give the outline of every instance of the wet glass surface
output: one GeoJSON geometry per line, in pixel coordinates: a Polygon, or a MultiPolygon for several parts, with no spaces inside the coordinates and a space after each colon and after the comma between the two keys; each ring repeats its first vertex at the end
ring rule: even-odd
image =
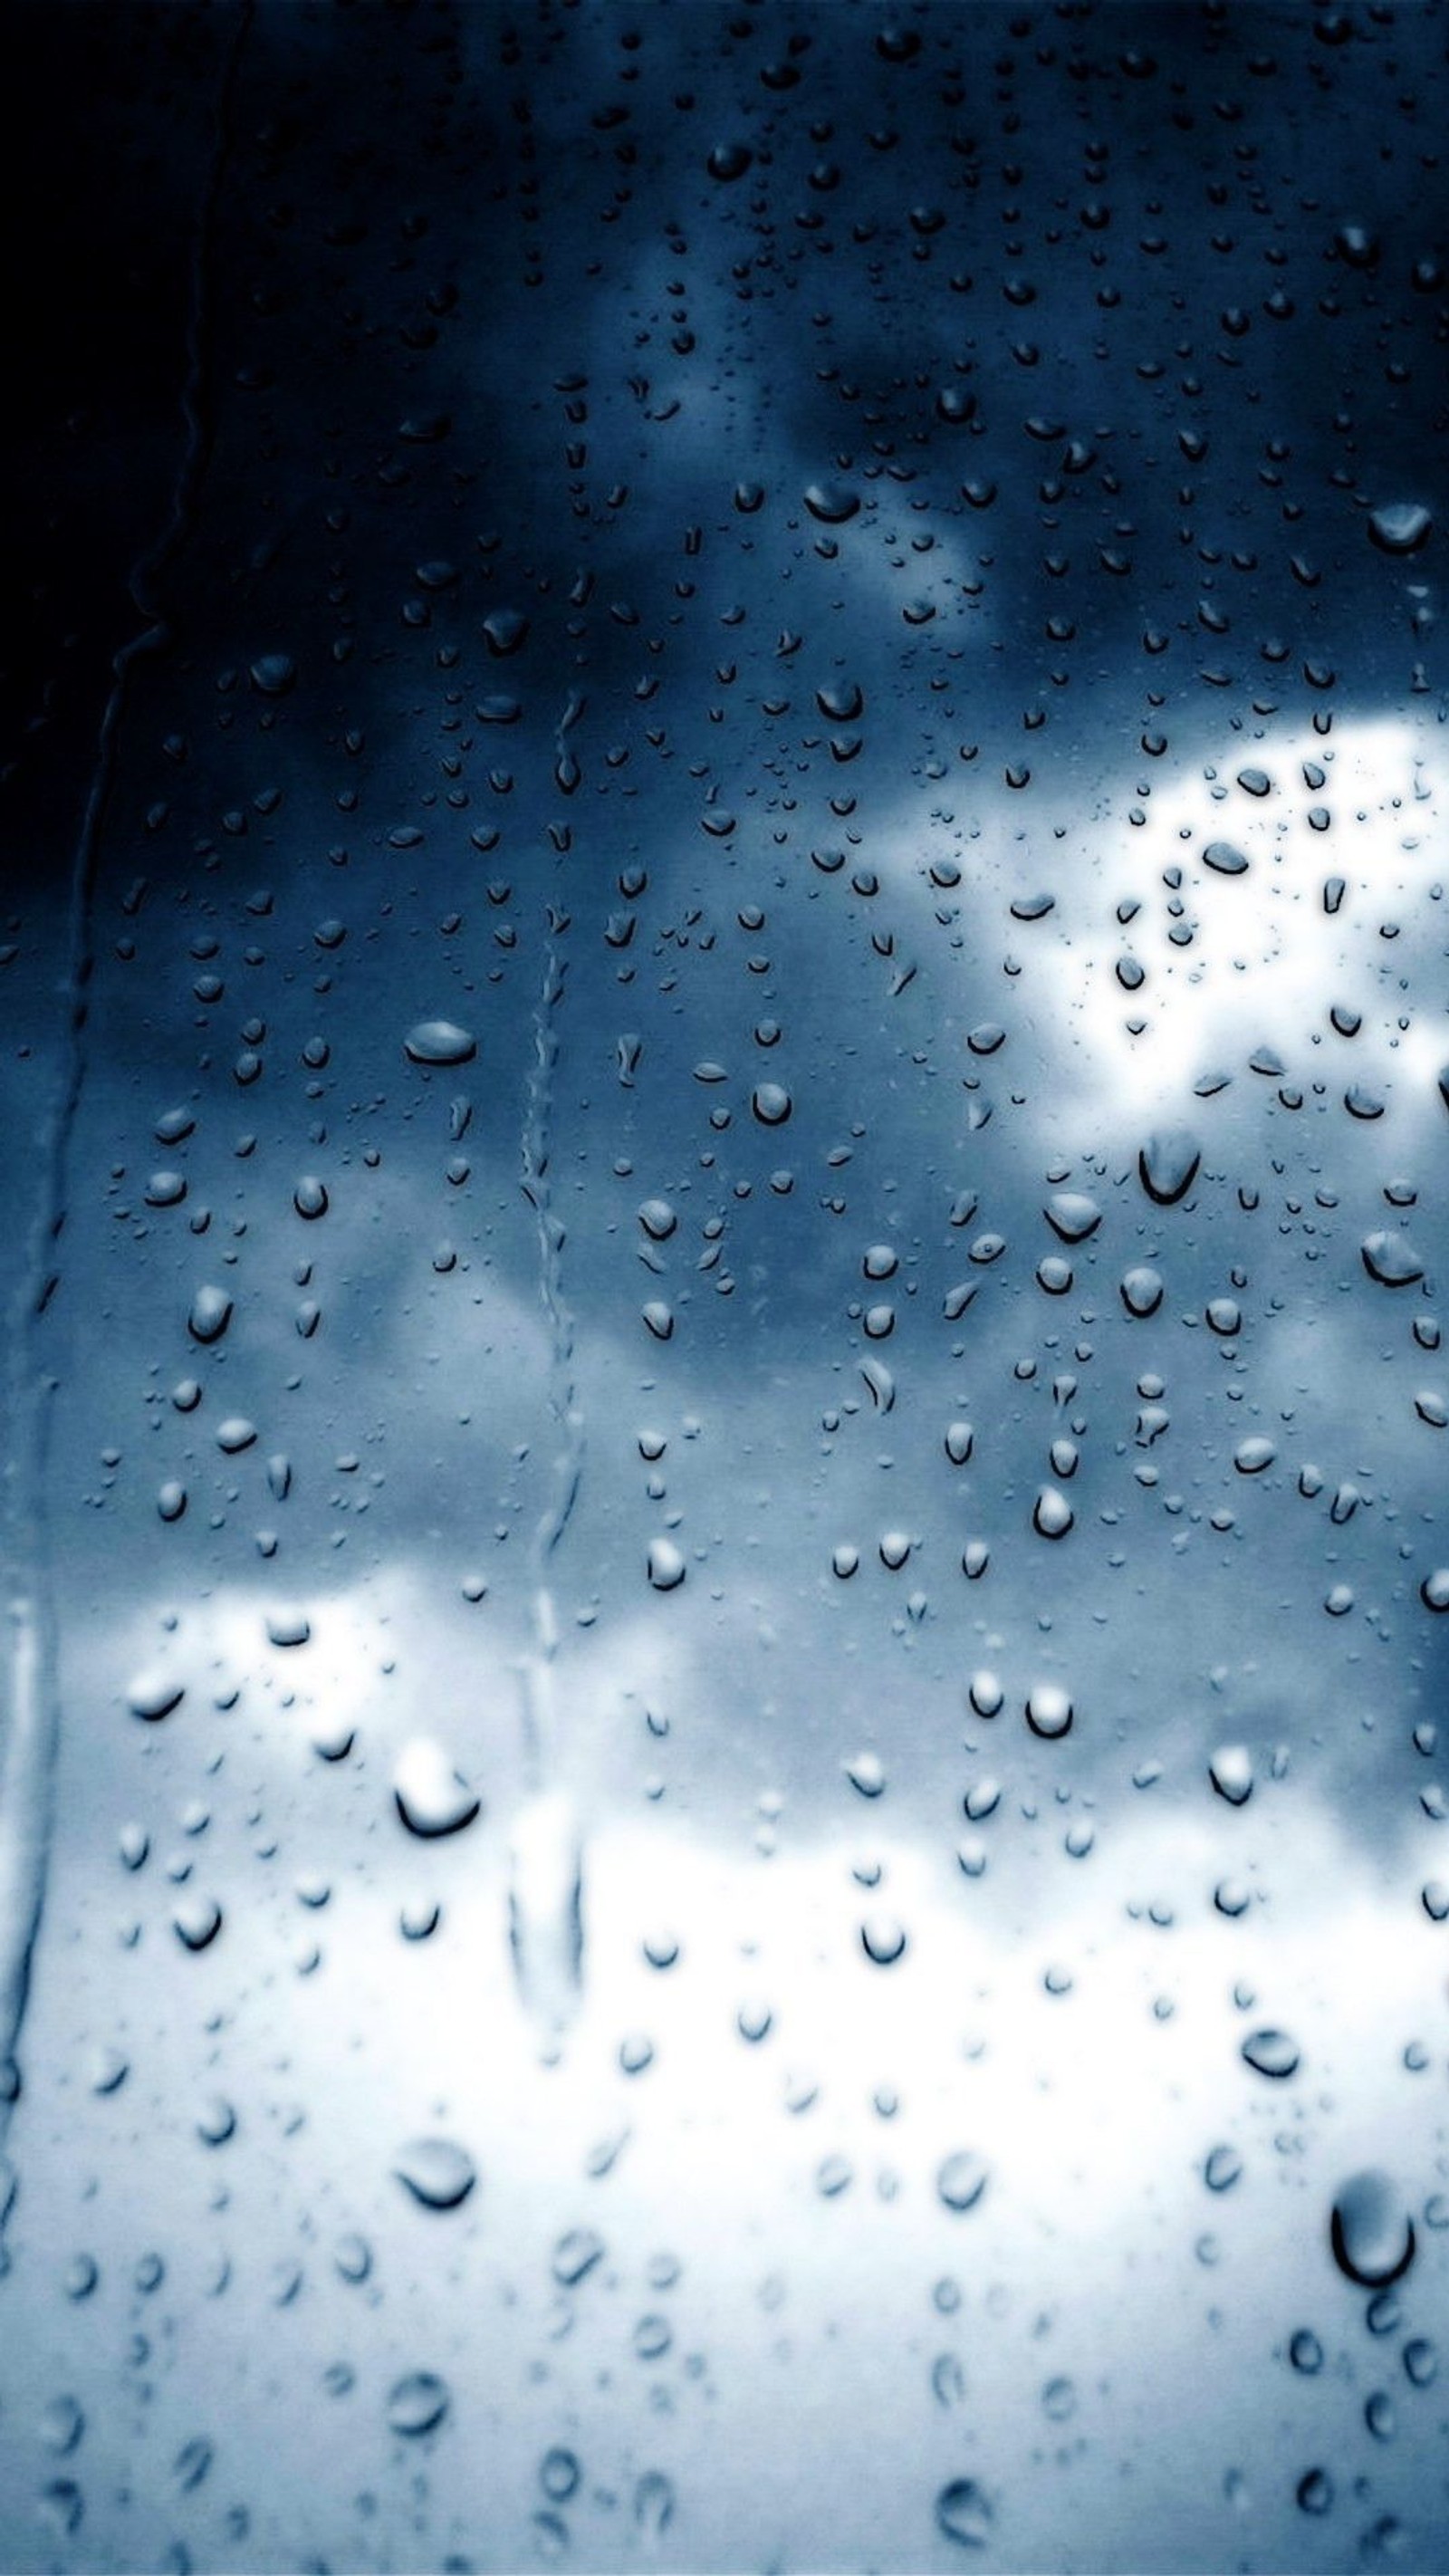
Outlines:
{"type": "Polygon", "coordinates": [[[7,2569],[1431,2569],[1449,2556],[1449,1796],[1444,1757],[1448,1375],[1439,1318],[1449,1086],[1444,885],[1445,14],[1438,7],[278,6],[17,10],[6,115],[17,265],[4,748],[5,1644],[0,1774],[0,2563],[7,2569]]]}

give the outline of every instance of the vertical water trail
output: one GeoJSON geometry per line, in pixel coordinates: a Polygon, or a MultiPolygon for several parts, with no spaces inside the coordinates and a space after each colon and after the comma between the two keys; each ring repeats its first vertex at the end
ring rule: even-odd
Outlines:
{"type": "Polygon", "coordinates": [[[89,998],[94,962],[94,905],[98,855],[134,668],[169,637],[154,585],[190,529],[209,448],[210,285],[217,214],[230,146],[232,101],[241,53],[252,18],[252,0],[241,0],[224,54],[214,108],[213,140],[193,234],[187,284],[181,449],[164,524],[129,572],[127,589],[141,624],[115,654],[84,807],[70,863],[65,958],[65,1025],[27,1238],[6,1333],[4,1459],[0,1477],[0,2269],[4,2269],[3,2228],[15,2195],[15,2177],[3,2151],[20,2085],[18,2057],[34,1954],[45,1901],[60,1712],[54,1587],[44,1497],[54,1379],[46,1373],[42,1320],[59,1282],[59,1246],[65,1222],[73,1132],[87,1071],[89,998]]]}
{"type": "Polygon", "coordinates": [[[568,916],[550,904],[542,974],[533,1016],[533,1044],[520,1141],[523,1192],[534,1210],[540,1295],[549,1327],[548,1403],[559,1440],[552,1497],[535,1526],[530,1556],[532,1648],[521,1673],[528,1796],[511,1838],[510,1937],[520,1994],[548,2034],[557,2037],[575,2010],[582,1969],[582,1861],[577,1821],[560,1781],[559,1723],[554,1690],[558,1632],[549,1580],[550,1566],[576,1505],[584,1462],[585,1428],[575,1375],[575,1324],[562,1273],[565,1230],[554,1208],[551,1170],[554,1132],[554,1086],[559,1047],[557,1020],[565,995],[568,964],[559,947],[568,916]]]}

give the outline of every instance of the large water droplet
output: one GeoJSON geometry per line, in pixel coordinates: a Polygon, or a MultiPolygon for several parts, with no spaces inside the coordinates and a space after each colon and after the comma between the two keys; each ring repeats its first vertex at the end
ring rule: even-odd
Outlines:
{"type": "Polygon", "coordinates": [[[816,520],[826,524],[844,524],[858,513],[860,505],[858,496],[852,488],[838,481],[815,481],[806,487],[804,497],[806,508],[816,520]]]}
{"type": "Polygon", "coordinates": [[[476,1041],[471,1032],[459,1025],[443,1019],[431,1019],[414,1024],[405,1038],[405,1052],[414,1063],[425,1066],[454,1066],[471,1060],[476,1052],[476,1041]]]}
{"type": "Polygon", "coordinates": [[[1246,1747],[1238,1744],[1219,1747],[1212,1757],[1209,1768],[1212,1786],[1223,1799],[1236,1807],[1245,1804],[1251,1794],[1253,1786],[1253,1773],[1251,1757],[1246,1747]]]}
{"type": "Polygon", "coordinates": [[[1186,1194],[1197,1174],[1200,1163],[1200,1147],[1195,1137],[1186,1127],[1174,1126],[1152,1131],[1139,1153],[1139,1171],[1144,1188],[1158,1205],[1171,1205],[1186,1194]]]}
{"type": "Polygon", "coordinates": [[[1300,2053],[1296,2043],[1286,2032],[1275,2028],[1265,2028],[1252,2033],[1242,2044],[1241,2054],[1248,2065],[1264,2076],[1278,2080],[1287,2080],[1297,2071],[1300,2061],[1300,2053]]]}
{"type": "Polygon", "coordinates": [[[185,1685],[173,1675],[160,1671],[151,1671],[136,1677],[129,1686],[126,1694],[128,1707],[136,1717],[153,1723],[162,1720],[174,1711],[184,1697],[185,1685]]]}
{"type": "Polygon", "coordinates": [[[464,2149],[452,2142],[438,2137],[410,2141],[400,2152],[392,2170],[418,2204],[433,2211],[450,2211],[460,2206],[473,2191],[477,2179],[476,2168],[464,2149]]]}
{"type": "Polygon", "coordinates": [[[414,1738],[401,1750],[394,1768],[393,1784],[398,1813],[410,1831],[422,1838],[438,1838],[455,1833],[473,1822],[480,1810],[481,1799],[458,1774],[441,1745],[431,1738],[414,1738]]]}
{"type": "Polygon", "coordinates": [[[1404,555],[1414,552],[1426,542],[1432,527],[1431,515],[1425,505],[1407,502],[1380,505],[1369,514],[1368,530],[1371,541],[1379,550],[1392,555],[1404,555]]]}
{"type": "Polygon", "coordinates": [[[1365,1268],[1376,1283],[1395,1288],[1415,1283],[1424,1277],[1424,1265],[1405,1235],[1391,1228],[1371,1232],[1363,1241],[1361,1251],[1365,1268]]]}
{"type": "Polygon", "coordinates": [[[1069,1694],[1058,1684],[1047,1682],[1035,1685],[1027,1698],[1025,1711],[1028,1723],[1033,1733],[1046,1740],[1055,1740],[1067,1734],[1073,1723],[1073,1705],[1069,1694]]]}
{"type": "Polygon", "coordinates": [[[1133,1265],[1124,1275],[1120,1284],[1120,1293],[1127,1312],[1138,1319],[1146,1319],[1156,1312],[1164,1296],[1164,1284],[1160,1274],[1150,1264],[1133,1265]]]}
{"type": "Polygon", "coordinates": [[[446,2382],[433,2372],[420,2371],[407,2374],[396,2381],[390,2391],[387,2404],[387,2423],[394,2433],[409,2438],[421,2437],[433,2431],[446,2418],[451,2402],[451,2394],[446,2382]]]}
{"type": "Polygon", "coordinates": [[[1416,2240],[1413,2222],[1390,2177],[1378,2169],[1367,2169],[1352,2176],[1336,2195],[1331,2212],[1330,2239],[1335,2261],[1347,2277],[1366,2287],[1381,2288],[1402,2276],[1414,2257],[1416,2240]]]}
{"type": "Polygon", "coordinates": [[[1101,1210],[1087,1193],[1064,1191],[1053,1195],[1045,1208],[1048,1221],[1061,1240],[1074,1245],[1088,1239],[1101,1223],[1101,1210]]]}
{"type": "Polygon", "coordinates": [[[937,2173],[937,2190],[943,2205],[953,2212],[962,2213],[975,2207],[984,2194],[988,2179],[988,2168],[980,2156],[969,2150],[958,2150],[947,2157],[937,2173]]]}
{"type": "Polygon", "coordinates": [[[672,1591],[684,1582],[687,1570],[686,1562],[679,1548],[668,1538],[657,1536],[649,1544],[647,1562],[649,1580],[654,1589],[663,1592],[672,1591]]]}
{"type": "Polygon", "coordinates": [[[936,2519],[943,2536],[964,2547],[984,2548],[989,2541],[994,2518],[993,2509],[983,2490],[974,2479],[955,2479],[941,2489],[936,2500],[936,2519]]]}
{"type": "Polygon", "coordinates": [[[188,1318],[188,1328],[193,1338],[203,1344],[212,1344],[225,1333],[233,1313],[233,1301],[226,1291],[214,1285],[203,1285],[195,1291],[188,1318]]]}

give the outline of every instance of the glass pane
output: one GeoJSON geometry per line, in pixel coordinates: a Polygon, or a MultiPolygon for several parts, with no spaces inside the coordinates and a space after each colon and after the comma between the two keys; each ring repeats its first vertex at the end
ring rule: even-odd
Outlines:
{"type": "Polygon", "coordinates": [[[0,1982],[6,2276],[0,2283],[0,2558],[8,2569],[1306,2570],[1443,2564],[1449,2519],[1445,1429],[1442,509],[1445,19],[1439,8],[854,6],[46,7],[15,10],[8,163],[17,180],[4,972],[7,1391],[0,1982]]]}

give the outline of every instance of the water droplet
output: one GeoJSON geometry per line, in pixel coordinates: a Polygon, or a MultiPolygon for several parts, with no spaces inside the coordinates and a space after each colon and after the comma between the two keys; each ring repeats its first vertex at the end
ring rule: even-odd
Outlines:
{"type": "Polygon", "coordinates": [[[1039,1535],[1051,1539],[1059,1539],[1069,1532],[1074,1524],[1074,1513],[1066,1497],[1056,1487],[1046,1486],[1039,1491],[1033,1510],[1033,1525],[1039,1535]]]}
{"type": "Polygon", "coordinates": [[[555,2247],[552,2262],[553,2276],[561,2287],[570,2288],[577,2286],[602,2259],[605,2251],[604,2241],[593,2229],[573,2228],[560,2237],[555,2247]]]}
{"type": "Polygon", "coordinates": [[[472,1823],[480,1812],[481,1799],[458,1774],[439,1742],[430,1738],[414,1738],[402,1749],[394,1766],[393,1787],[398,1812],[407,1829],[421,1838],[434,1839],[455,1833],[472,1823]]]}
{"type": "Polygon", "coordinates": [[[753,1114],[760,1123],[773,1128],[788,1121],[792,1113],[792,1099],[789,1090],[779,1083],[767,1082],[756,1085],[752,1097],[753,1114]]]}
{"type": "Polygon", "coordinates": [[[410,1060],[421,1066],[454,1066],[472,1060],[476,1052],[476,1041],[471,1032],[459,1025],[443,1019],[431,1019],[414,1024],[404,1040],[405,1051],[410,1060]]]}
{"type": "Polygon", "coordinates": [[[878,1755],[869,1751],[863,1751],[850,1759],[845,1766],[847,1777],[862,1796],[872,1799],[879,1797],[887,1784],[883,1765],[878,1755]]]}
{"type": "Polygon", "coordinates": [[[574,2495],[581,2481],[582,2470],[577,2456],[567,2448],[556,2446],[545,2453],[539,2469],[539,2480],[545,2494],[555,2503],[566,2502],[574,2495]]]}
{"type": "Polygon", "coordinates": [[[1132,1266],[1123,1276],[1120,1291],[1123,1303],[1128,1313],[1139,1319],[1149,1318],[1161,1305],[1164,1293],[1164,1283],[1159,1273],[1148,1264],[1132,1266]]]}
{"type": "Polygon", "coordinates": [[[633,2499],[633,2513],[636,2526],[648,2541],[656,2541],[661,2538],[672,2520],[675,2508],[675,2493],[671,2481],[660,2471],[648,2471],[636,2481],[633,2499]]]}
{"type": "Polygon", "coordinates": [[[188,1328],[193,1338],[201,1344],[213,1344],[226,1332],[233,1313],[233,1301],[226,1291],[214,1285],[203,1285],[195,1292],[189,1312],[188,1328]]]}
{"type": "Polygon", "coordinates": [[[159,1670],[139,1675],[129,1686],[126,1694],[128,1707],[136,1717],[153,1723],[164,1719],[174,1711],[184,1697],[185,1685],[173,1676],[159,1670]]]}
{"type": "Polygon", "coordinates": [[[296,683],[296,666],[291,655],[278,651],[259,655],[250,665],[250,677],[254,688],[262,695],[273,697],[286,695],[296,683]]]}
{"type": "Polygon", "coordinates": [[[1361,1249],[1365,1269],[1376,1282],[1392,1289],[1416,1283],[1424,1277],[1424,1265],[1408,1240],[1401,1232],[1389,1229],[1371,1232],[1363,1241],[1361,1249]]]}
{"type": "Polygon", "coordinates": [[[1251,1757],[1246,1747],[1239,1744],[1219,1747],[1212,1756],[1209,1767],[1209,1774],[1213,1788],[1229,1805],[1240,1806],[1245,1804],[1251,1794],[1254,1783],[1251,1757]]]}
{"type": "Polygon", "coordinates": [[[418,2204],[433,2211],[450,2211],[460,2206],[473,2192],[477,2178],[475,2166],[465,2150],[453,2142],[439,2138],[428,2138],[410,2142],[401,2149],[392,2171],[418,2204]]]}
{"type": "Polygon", "coordinates": [[[197,1896],[184,1899],[173,1913],[173,1927],[183,1947],[193,1953],[203,1952],[215,1941],[222,1927],[222,1909],[216,1900],[197,1896]]]}
{"type": "Polygon", "coordinates": [[[969,2150],[957,2150],[944,2160],[937,2173],[937,2192],[944,2206],[953,2212],[963,2213],[975,2207],[984,2195],[988,2180],[988,2169],[981,2156],[969,2150]]]}
{"type": "Polygon", "coordinates": [[[866,1956],[875,1964],[883,1966],[893,1965],[902,1957],[907,1946],[907,1932],[898,1919],[890,1916],[874,1916],[862,1924],[860,1932],[861,1944],[866,1956]]]}
{"type": "Polygon", "coordinates": [[[1083,1192],[1058,1192],[1049,1200],[1045,1211],[1048,1221],[1061,1240],[1072,1245],[1085,1241],[1096,1231],[1101,1222],[1101,1212],[1095,1201],[1083,1192]]]}
{"type": "Polygon", "coordinates": [[[1248,2065],[1264,2076],[1278,2080],[1286,2080],[1295,2074],[1301,2061],[1298,2046],[1287,2033],[1275,2028],[1265,2028],[1254,2032],[1242,2043],[1241,2054],[1248,2065]]]}
{"type": "Polygon", "coordinates": [[[829,525],[842,524],[857,516],[860,506],[859,497],[852,488],[838,481],[816,481],[807,486],[804,493],[805,507],[816,520],[829,525]]]}
{"type": "Polygon", "coordinates": [[[1164,1206],[1174,1204],[1186,1194],[1197,1175],[1201,1159],[1199,1143],[1189,1130],[1180,1126],[1154,1130],[1144,1142],[1139,1155],[1139,1172],[1144,1188],[1155,1203],[1164,1206]]]}
{"type": "Polygon", "coordinates": [[[1336,2195],[1331,2212],[1330,2239],[1335,2261],[1348,2278],[1366,2287],[1381,2288],[1400,2277],[1408,2268],[1416,2250],[1414,2225],[1389,2175],[1371,2168],[1353,2176],[1336,2195]]]}
{"type": "Polygon", "coordinates": [[[709,153],[706,165],[710,176],[719,182],[728,183],[739,179],[750,169],[753,155],[742,142],[732,141],[714,146],[709,153]]]}
{"type": "Polygon", "coordinates": [[[451,2393],[445,2381],[433,2372],[417,2371],[399,2378],[391,2388],[387,2403],[387,2422],[392,2432],[407,2438],[417,2438],[432,2432],[442,2423],[450,2408],[451,2393]]]}
{"type": "Polygon", "coordinates": [[[1234,1463],[1238,1472],[1245,1476],[1255,1476],[1263,1472],[1276,1458],[1276,1447],[1273,1441],[1264,1436],[1258,1435],[1246,1438],[1239,1443],[1234,1453],[1234,1463]]]}
{"type": "Polygon", "coordinates": [[[85,2416],[74,2396],[62,2395],[51,2400],[42,2410],[40,2421],[40,2437],[46,2448],[58,2457],[68,2456],[78,2448],[85,2432],[85,2416]]]}
{"type": "Polygon", "coordinates": [[[968,2477],[950,2481],[937,2495],[935,2510],[938,2527],[946,2538],[964,2547],[983,2548],[989,2544],[994,2518],[993,2507],[978,2483],[968,2477]]]}
{"type": "Polygon", "coordinates": [[[1369,514],[1368,529],[1371,542],[1380,550],[1391,555],[1404,555],[1414,552],[1426,542],[1432,527],[1431,514],[1424,505],[1408,502],[1381,505],[1369,514]]]}
{"type": "Polygon", "coordinates": [[[647,1560],[648,1580],[656,1591],[669,1592],[683,1584],[687,1571],[686,1561],[680,1549],[668,1538],[657,1536],[649,1542],[647,1560]]]}
{"type": "Polygon", "coordinates": [[[1073,1725],[1074,1710],[1070,1695],[1058,1684],[1046,1682],[1034,1686],[1027,1699],[1025,1713],[1032,1732],[1045,1740],[1055,1740],[1067,1734],[1073,1725]]]}

